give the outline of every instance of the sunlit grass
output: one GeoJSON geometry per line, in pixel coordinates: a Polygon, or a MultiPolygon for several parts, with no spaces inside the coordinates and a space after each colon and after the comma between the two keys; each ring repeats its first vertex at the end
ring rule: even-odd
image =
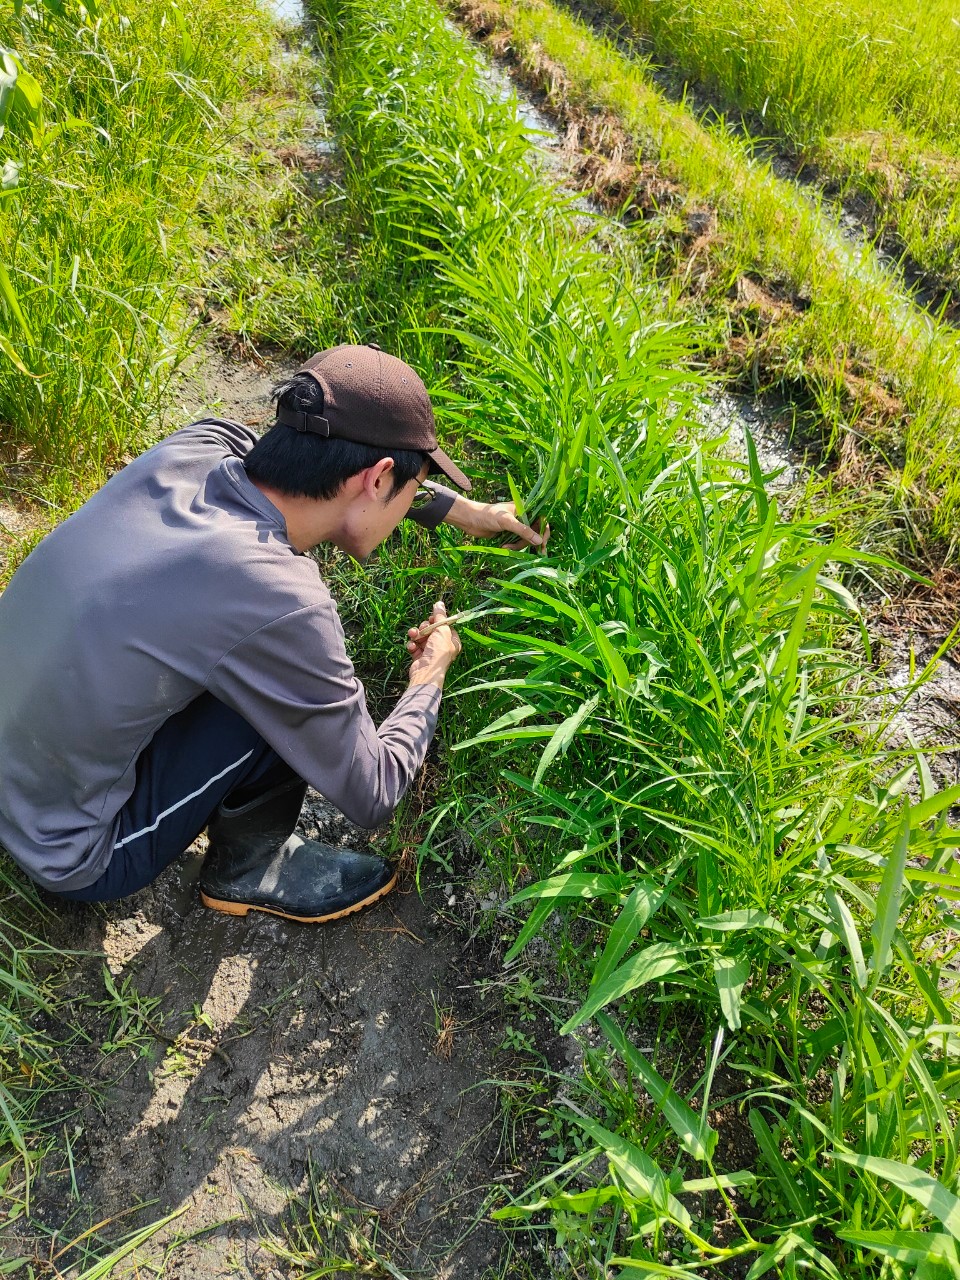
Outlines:
{"type": "Polygon", "coordinates": [[[868,4],[829,0],[800,4],[792,0],[765,0],[748,8],[728,0],[607,0],[608,6],[628,19],[651,43],[651,55],[719,96],[719,108],[746,111],[764,137],[779,136],[786,145],[847,191],[868,195],[876,209],[878,230],[892,230],[914,263],[955,290],[960,286],[960,202],[957,195],[958,135],[960,124],[960,35],[955,6],[947,2],[895,4],[880,0],[868,4]]]}
{"type": "Polygon", "coordinates": [[[182,9],[170,0],[131,4],[121,2],[103,6],[17,6],[0,21],[0,42],[12,48],[42,95],[42,107],[33,119],[15,111],[3,137],[4,156],[18,165],[17,185],[5,193],[0,224],[0,260],[6,264],[22,315],[6,314],[24,370],[0,357],[0,420],[3,424],[2,479],[15,502],[67,510],[156,431],[171,375],[186,351],[189,328],[186,289],[197,282],[204,263],[185,248],[204,183],[234,132],[232,105],[268,79],[268,20],[257,4],[205,0],[182,9]]]}
{"type": "MultiPolygon", "coordinates": [[[[859,254],[844,243],[830,217],[752,156],[748,148],[721,124],[707,127],[683,104],[670,102],[653,82],[648,69],[547,0],[491,1],[480,9],[491,27],[501,21],[521,70],[526,68],[561,112],[570,106],[587,116],[598,110],[609,112],[622,126],[639,159],[655,162],[661,175],[678,183],[690,204],[707,203],[718,211],[718,228],[705,252],[709,266],[697,265],[698,284],[691,289],[686,261],[675,267],[665,246],[666,285],[711,323],[705,334],[709,349],[720,356],[734,335],[743,338],[752,353],[760,385],[781,385],[789,394],[801,385],[826,426],[826,448],[835,449],[850,430],[865,447],[876,449],[888,478],[878,487],[907,536],[919,541],[932,532],[952,550],[960,507],[960,488],[952,459],[960,412],[960,379],[957,334],[922,314],[893,279],[880,271],[869,251],[859,254]],[[726,317],[726,301],[745,273],[772,282],[774,287],[807,300],[758,334],[734,334],[726,317]],[[892,381],[903,407],[893,431],[878,431],[863,403],[850,405],[845,379],[856,368],[880,386],[892,381]]],[[[638,224],[638,246],[647,260],[658,251],[647,247],[644,223],[638,224]]]]}
{"type": "MultiPolygon", "coordinates": [[[[939,894],[958,892],[947,812],[957,795],[937,792],[922,753],[889,750],[876,690],[862,679],[867,658],[849,571],[871,559],[829,538],[821,522],[779,512],[754,455],[737,464],[696,443],[693,400],[677,374],[685,337],[664,327],[640,277],[576,236],[560,205],[534,190],[509,112],[487,101],[468,50],[417,0],[384,11],[362,0],[315,8],[334,81],[332,120],[347,159],[343,197],[389,283],[430,312],[430,325],[410,323],[403,341],[429,365],[453,357],[460,376],[444,391],[445,418],[504,463],[487,465],[503,488],[507,472],[528,510],[549,512],[555,536],[545,560],[448,546],[441,559],[451,577],[483,565],[464,668],[449,690],[449,783],[423,856],[451,816],[470,828],[492,874],[511,881],[522,926],[512,951],[518,956],[560,911],[558,971],[580,1000],[561,1032],[594,1017],[623,1066],[604,1081],[599,1050],[587,1077],[569,1085],[574,1156],[506,1209],[517,1219],[547,1212],[574,1272],[692,1275],[745,1258],[752,1275],[906,1276],[899,1258],[936,1270],[955,1256],[957,1151],[951,1113],[957,1028],[927,938],[949,918],[934,908],[939,894]],[[651,1001],[701,1035],[706,1066],[695,1081],[675,1089],[634,1035],[651,1001]],[[738,1106],[756,1153],[748,1169],[717,1164],[717,1132],[709,1116],[721,1073],[726,1097],[739,1079],[738,1106]],[[724,1212],[724,1237],[716,1236],[708,1192],[724,1212]]],[[[389,295],[376,301],[402,325],[404,303],[389,295]]],[[[355,603],[372,628],[383,602],[355,603]]]]}

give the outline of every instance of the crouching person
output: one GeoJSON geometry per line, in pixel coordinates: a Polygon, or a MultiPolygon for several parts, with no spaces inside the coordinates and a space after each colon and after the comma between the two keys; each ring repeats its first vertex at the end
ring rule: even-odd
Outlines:
{"type": "Polygon", "coordinates": [[[362,560],[408,515],[431,528],[444,519],[476,537],[508,530],[535,546],[541,536],[518,521],[510,504],[480,504],[426,479],[436,473],[466,491],[470,481],[437,445],[432,408],[423,383],[411,368],[373,345],[337,347],[315,356],[278,390],[276,422],[261,438],[235,422],[210,417],[176,432],[114,475],[85,505],[44,539],[17,570],[0,603],[0,840],[29,877],[68,900],[103,901],[124,897],[147,885],[206,828],[210,847],[199,876],[202,901],[237,916],[256,908],[302,922],[332,921],[389,893],[396,879],[392,867],[376,856],[301,839],[294,833],[308,782],[358,825],[372,827],[388,820],[423,761],[434,732],[445,674],[461,648],[440,601],[409,635],[410,683],[388,718],[375,726],[346,650],[336,606],[307,550],[327,542],[362,560]],[[427,505],[412,510],[420,486],[430,489],[427,505]]]}

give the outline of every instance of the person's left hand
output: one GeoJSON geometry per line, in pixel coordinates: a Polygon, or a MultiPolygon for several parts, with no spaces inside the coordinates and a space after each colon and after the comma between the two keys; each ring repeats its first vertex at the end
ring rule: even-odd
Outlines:
{"type": "Polygon", "coordinates": [[[517,517],[515,504],[511,502],[482,503],[457,495],[453,504],[443,520],[473,537],[479,538],[490,537],[502,533],[514,536],[518,541],[510,545],[512,549],[519,549],[528,545],[542,550],[546,547],[550,533],[549,526],[540,527],[539,520],[532,526],[525,524],[517,517]]]}

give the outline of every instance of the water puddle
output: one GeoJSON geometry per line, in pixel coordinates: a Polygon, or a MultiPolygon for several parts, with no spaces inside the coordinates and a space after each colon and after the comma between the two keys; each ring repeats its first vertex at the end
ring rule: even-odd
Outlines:
{"type": "Polygon", "coordinates": [[[285,24],[292,25],[302,25],[305,18],[304,6],[300,0],[262,0],[264,7],[276,18],[285,24]]]}

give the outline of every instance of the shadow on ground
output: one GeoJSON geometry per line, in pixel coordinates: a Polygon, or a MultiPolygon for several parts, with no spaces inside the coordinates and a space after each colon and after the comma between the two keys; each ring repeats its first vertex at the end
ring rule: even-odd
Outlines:
{"type": "MultiPolygon", "coordinates": [[[[365,1218],[377,1249],[405,1273],[475,1280],[498,1261],[499,1235],[483,1218],[489,1185],[500,1171],[496,1089],[491,1083],[503,1030],[488,1017],[475,996],[476,962],[464,959],[464,933],[449,927],[410,885],[350,920],[326,926],[300,926],[256,912],[240,920],[201,907],[194,883],[202,857],[194,850],[151,887],[127,901],[99,908],[56,904],[57,944],[105,953],[114,988],[127,1000],[160,1001],[128,1019],[140,1036],[139,1046],[102,1051],[123,1021],[119,1003],[86,1024],[93,1039],[70,1050],[65,1063],[90,1089],[60,1098],[48,1119],[57,1133],[72,1135],[72,1168],[65,1149],[47,1162],[34,1197],[41,1233],[15,1245],[41,1264],[91,1225],[143,1205],[100,1231],[100,1239],[115,1240],[179,1207],[186,1211],[140,1253],[168,1278],[287,1275],[287,1266],[263,1246],[262,1236],[283,1233],[291,1193],[308,1197],[311,1181],[353,1220],[365,1218]]],[[[311,792],[301,829],[330,841],[363,843],[365,839],[311,792]]],[[[71,988],[79,1001],[104,992],[103,953],[82,958],[71,988]]],[[[61,1272],[72,1259],[68,1252],[55,1263],[61,1272]]]]}

